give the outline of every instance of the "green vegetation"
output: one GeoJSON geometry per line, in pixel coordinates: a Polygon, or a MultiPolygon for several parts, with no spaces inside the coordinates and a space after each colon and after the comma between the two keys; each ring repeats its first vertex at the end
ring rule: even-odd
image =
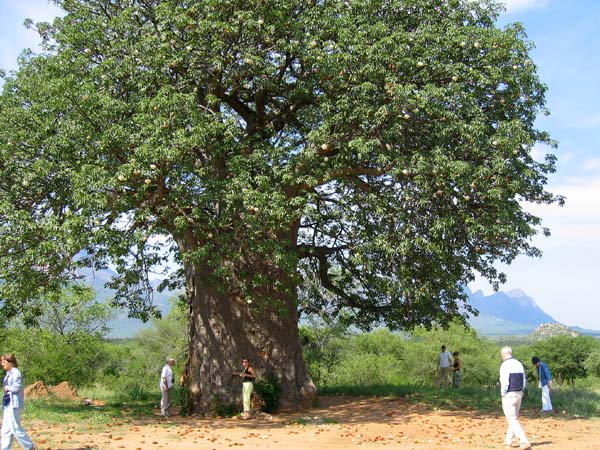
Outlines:
{"type": "MultiPolygon", "coordinates": [[[[500,346],[512,344],[507,337],[498,342],[487,339],[455,322],[448,330],[418,328],[409,333],[393,333],[383,327],[368,333],[351,332],[339,323],[326,323],[313,319],[301,329],[306,358],[316,379],[320,395],[398,397],[410,402],[427,404],[434,408],[453,410],[471,410],[489,413],[499,411],[497,379],[500,346]],[[463,363],[463,386],[459,389],[435,387],[437,355],[442,342],[452,351],[460,351],[463,363]]],[[[60,373],[64,373],[68,382],[78,384],[80,397],[105,401],[102,407],[85,406],[81,401],[52,398],[28,401],[26,416],[52,423],[88,424],[101,426],[121,417],[148,417],[155,413],[161,398],[156,383],[167,352],[181,360],[185,331],[185,312],[176,303],[168,317],[153,322],[153,327],[140,333],[132,340],[100,341],[103,356],[94,375],[88,375],[86,382],[81,377],[82,358],[64,359],[59,365],[64,372],[54,372],[41,379],[47,383],[60,373]]],[[[556,380],[552,394],[554,408],[571,416],[600,417],[600,380],[598,376],[600,342],[587,337],[560,335],[541,340],[517,338],[513,346],[515,356],[525,364],[530,382],[524,405],[525,410],[539,410],[540,394],[530,360],[535,353],[549,364],[556,378],[559,373],[570,375],[556,380]],[[571,362],[586,354],[585,360],[573,371],[571,362]]],[[[280,386],[277,379],[262,377],[257,380],[255,390],[264,411],[272,412],[276,409],[280,386]]],[[[239,412],[240,404],[214,400],[211,413],[227,418],[239,412]]],[[[188,387],[177,386],[172,398],[185,415],[190,413],[188,387]]],[[[29,346],[34,347],[39,334],[18,330],[4,330],[9,337],[18,331],[29,346]]],[[[30,381],[37,363],[26,358],[22,368],[30,381]]],[[[58,355],[63,350],[63,346],[52,347],[54,340],[47,340],[49,351],[58,355]]]]}

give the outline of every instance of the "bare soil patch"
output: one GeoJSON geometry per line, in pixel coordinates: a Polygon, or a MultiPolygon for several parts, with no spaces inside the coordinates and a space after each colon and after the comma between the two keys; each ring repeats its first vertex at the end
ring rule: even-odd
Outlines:
{"type": "MultiPolygon", "coordinates": [[[[184,417],[159,418],[157,409],[155,418],[116,421],[95,431],[77,429],[73,427],[24,421],[24,426],[41,448],[54,450],[115,449],[145,450],[149,449],[206,450],[222,450],[236,448],[245,448],[267,450],[307,450],[316,449],[331,450],[399,448],[409,450],[502,449],[506,423],[499,404],[498,411],[489,413],[455,410],[439,410],[423,404],[415,404],[399,398],[320,397],[318,407],[299,413],[281,413],[273,416],[259,415],[251,420],[184,417]]],[[[535,450],[598,450],[600,446],[600,419],[574,418],[560,412],[548,415],[535,411],[523,411],[521,422],[535,450]]]]}

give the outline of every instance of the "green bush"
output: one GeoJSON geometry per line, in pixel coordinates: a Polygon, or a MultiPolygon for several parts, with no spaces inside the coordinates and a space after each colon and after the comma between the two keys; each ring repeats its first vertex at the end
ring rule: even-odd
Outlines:
{"type": "MultiPolygon", "coordinates": [[[[548,365],[554,379],[559,382],[564,381],[571,384],[577,379],[584,378],[588,375],[585,362],[594,352],[600,351],[600,342],[591,336],[579,336],[559,335],[534,343],[531,347],[531,355],[529,355],[529,363],[530,365],[532,356],[537,356],[548,365]]],[[[593,366],[592,361],[586,366],[588,367],[593,366]]]]}
{"type": "Polygon", "coordinates": [[[276,411],[278,406],[281,392],[281,384],[278,379],[272,376],[262,377],[257,379],[254,385],[254,391],[259,398],[261,399],[263,404],[262,409],[264,412],[271,413],[276,411]]]}

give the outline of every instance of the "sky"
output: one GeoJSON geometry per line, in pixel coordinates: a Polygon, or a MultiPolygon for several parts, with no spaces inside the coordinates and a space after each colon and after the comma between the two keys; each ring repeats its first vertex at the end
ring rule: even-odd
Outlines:
{"type": "MultiPolygon", "coordinates": [[[[567,325],[600,330],[600,257],[600,57],[600,0],[505,0],[506,11],[500,17],[498,26],[514,22],[523,22],[528,37],[536,44],[530,57],[538,67],[539,77],[549,87],[545,98],[552,115],[539,117],[536,123],[539,128],[547,131],[560,144],[556,150],[540,146],[534,147],[534,153],[540,160],[548,151],[558,156],[557,173],[550,176],[548,190],[566,197],[565,207],[529,205],[524,206],[543,219],[543,226],[550,228],[552,236],[535,238],[533,243],[544,252],[541,258],[518,257],[510,266],[498,266],[508,275],[508,281],[500,289],[504,291],[519,289],[523,291],[556,320],[567,325]]],[[[40,39],[34,31],[25,29],[23,25],[24,18],[31,18],[34,22],[49,21],[61,11],[46,0],[0,0],[0,69],[16,70],[18,55],[24,47],[37,51],[40,39]]],[[[469,286],[473,290],[481,289],[486,295],[494,292],[484,280],[478,280],[469,286]]]]}

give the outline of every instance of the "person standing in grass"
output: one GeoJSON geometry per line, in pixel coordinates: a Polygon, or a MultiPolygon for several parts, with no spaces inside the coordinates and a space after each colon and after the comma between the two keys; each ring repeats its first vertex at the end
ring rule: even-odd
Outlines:
{"type": "Polygon", "coordinates": [[[0,363],[2,367],[6,372],[3,384],[3,414],[1,434],[1,450],[11,450],[13,438],[25,449],[37,450],[37,446],[32,441],[20,424],[20,417],[21,411],[24,405],[24,394],[22,382],[22,375],[18,368],[18,364],[15,355],[11,353],[2,355],[0,363]]]}
{"type": "Polygon", "coordinates": [[[251,419],[251,397],[253,390],[253,384],[256,378],[255,370],[252,368],[250,360],[247,358],[242,359],[243,371],[235,374],[242,377],[243,410],[242,419],[251,419]]]}
{"type": "Polygon", "coordinates": [[[529,450],[531,446],[518,419],[519,414],[524,391],[526,384],[525,370],[521,362],[513,357],[511,347],[502,347],[501,352],[502,362],[500,368],[500,385],[503,411],[508,423],[505,439],[505,446],[510,447],[514,438],[518,436],[520,444],[520,450],[529,450]]]}
{"type": "Polygon", "coordinates": [[[532,358],[532,362],[536,368],[539,384],[542,391],[542,412],[549,412],[553,411],[550,395],[551,384],[552,382],[552,377],[550,371],[548,367],[545,363],[541,361],[539,357],[535,356],[532,358]]]}
{"type": "Polygon", "coordinates": [[[452,384],[454,388],[460,388],[462,375],[461,372],[462,364],[459,356],[459,352],[455,351],[453,354],[454,359],[453,364],[453,373],[452,384]]]}
{"type": "Polygon", "coordinates": [[[445,345],[441,345],[441,350],[438,356],[438,376],[437,385],[439,386],[443,385],[447,387],[450,385],[450,374],[452,362],[452,357],[451,353],[447,350],[445,345]]]}
{"type": "Polygon", "coordinates": [[[161,417],[167,417],[170,415],[169,410],[171,399],[171,394],[174,384],[174,374],[172,368],[174,364],[175,360],[170,357],[166,357],[166,363],[161,372],[161,376],[159,385],[161,390],[161,417]]]}

